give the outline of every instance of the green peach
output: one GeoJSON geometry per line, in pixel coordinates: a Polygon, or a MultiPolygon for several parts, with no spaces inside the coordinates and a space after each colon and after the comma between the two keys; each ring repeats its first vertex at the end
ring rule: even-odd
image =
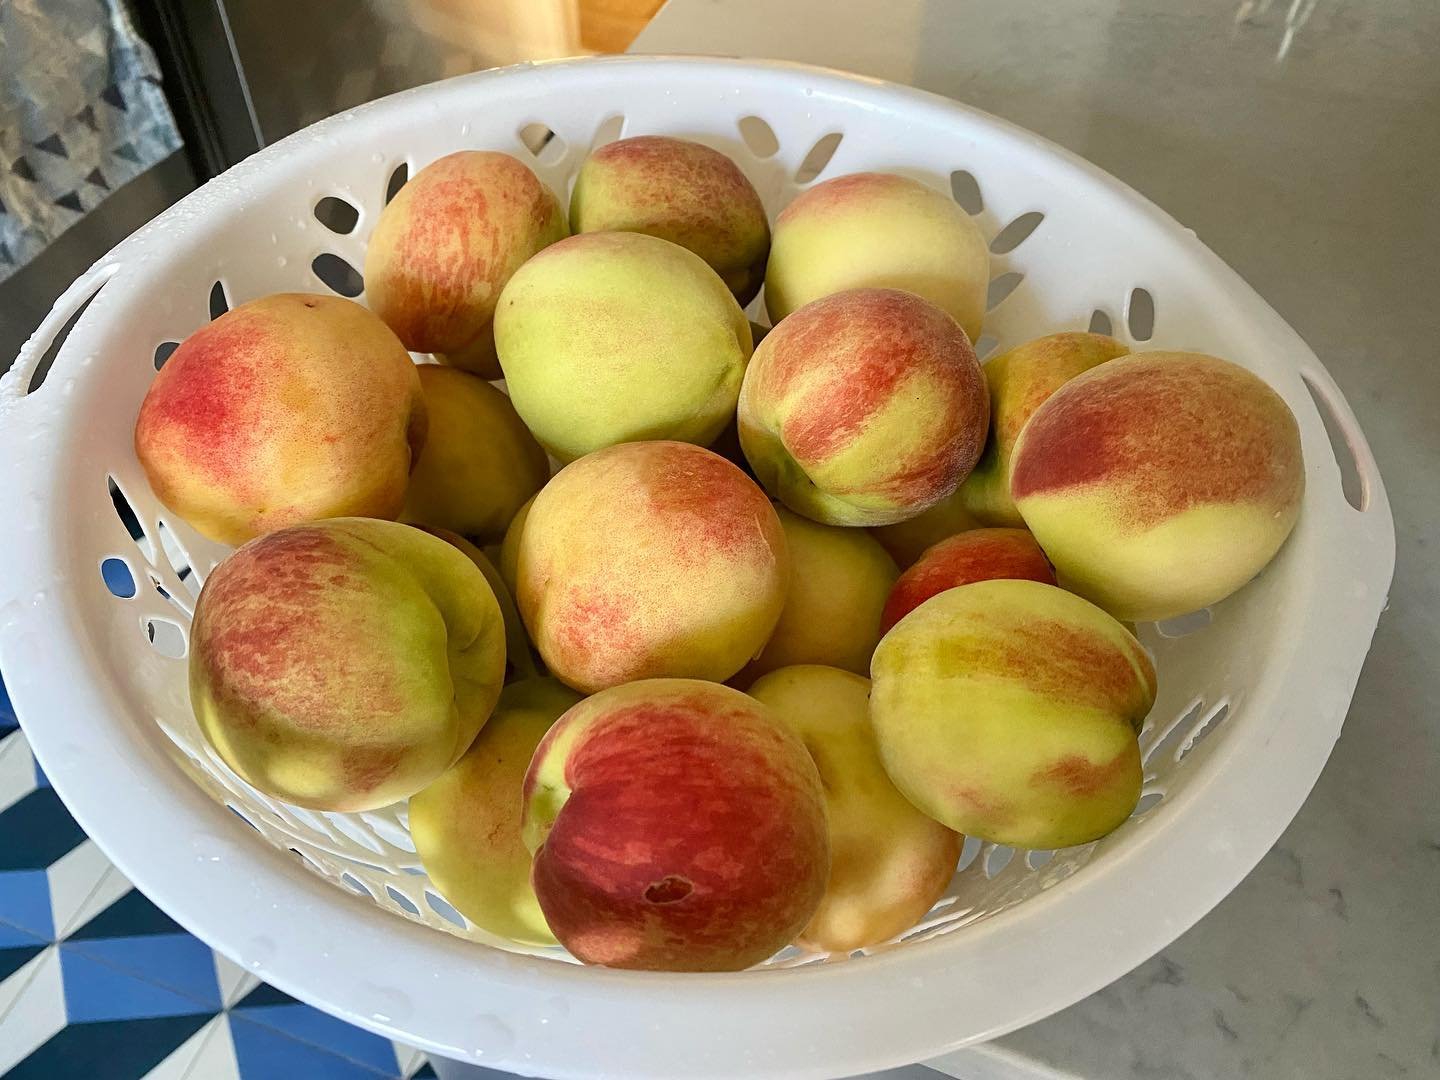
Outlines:
{"type": "Polygon", "coordinates": [[[823,900],[795,943],[807,948],[842,953],[884,942],[913,927],[940,898],[954,874],[963,837],[917,810],[893,785],[880,760],[868,711],[869,680],[833,667],[804,665],[782,668],[763,677],[748,691],[798,734],[817,765],[825,795],[832,864],[823,900]]]}
{"type": "Polygon", "coordinates": [[[579,695],[551,679],[534,679],[509,685],[502,691],[496,709],[475,742],[454,766],[409,800],[409,829],[422,865],[445,898],[474,924],[487,931],[527,945],[555,945],[530,882],[532,860],[521,836],[523,780],[535,749],[557,718],[581,699],[579,695]]]}
{"type": "Polygon", "coordinates": [[[525,264],[506,285],[494,319],[499,359],[515,409],[544,447],[565,463],[607,446],[635,440],[672,439],[706,445],[714,439],[732,416],[752,344],[749,322],[722,281],[700,257],[671,242],[637,232],[586,233],[554,244],[525,264]]]}

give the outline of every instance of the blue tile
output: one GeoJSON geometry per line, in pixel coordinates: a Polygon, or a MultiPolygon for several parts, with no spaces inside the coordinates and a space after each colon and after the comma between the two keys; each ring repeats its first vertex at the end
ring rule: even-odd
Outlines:
{"type": "Polygon", "coordinates": [[[52,789],[42,788],[30,793],[0,814],[0,871],[27,869],[45,869],[82,842],[86,837],[52,789]]]}
{"type": "Polygon", "coordinates": [[[0,945],[16,943],[5,939],[5,927],[17,928],[48,943],[54,940],[54,930],[48,879],[43,869],[0,872],[0,945]]]}
{"type": "Polygon", "coordinates": [[[236,1003],[235,1008],[252,1008],[262,1006],[285,1004],[298,1004],[297,999],[270,985],[262,982],[236,1003]]]}
{"type": "Polygon", "coordinates": [[[200,1006],[219,1012],[222,1006],[213,955],[209,947],[191,935],[182,932],[177,934],[105,939],[66,940],[65,949],[188,998],[200,1006]]]}
{"type": "Polygon", "coordinates": [[[132,889],[69,936],[67,940],[77,940],[126,938],[162,934],[172,935],[185,934],[183,929],[139,891],[132,889]]]}
{"type": "Polygon", "coordinates": [[[134,1020],[72,1024],[59,1032],[16,1066],[5,1080],[66,1080],[83,1077],[95,1080],[137,1080],[147,1074],[209,1021],[207,1014],[134,1020]]]}
{"type": "Polygon", "coordinates": [[[374,1067],[342,1057],[310,1042],[298,1040],[262,1023],[258,1023],[234,1010],[228,1018],[241,1080],[276,1080],[302,1077],[306,1080],[374,1080],[378,1077],[394,1078],[400,1076],[392,1045],[382,1039],[389,1059],[382,1065],[374,1067]]]}
{"type": "Polygon", "coordinates": [[[0,733],[10,730],[18,726],[18,722],[10,699],[4,685],[3,678],[0,678],[0,733]]]}
{"type": "Polygon", "coordinates": [[[3,933],[0,933],[0,982],[2,982],[46,949],[48,946],[42,943],[35,943],[17,946],[7,945],[3,940],[3,933]]]}
{"type": "Polygon", "coordinates": [[[298,1003],[254,1008],[239,1006],[231,1010],[232,1024],[235,1018],[241,1017],[280,1032],[308,1045],[320,1047],[351,1062],[363,1065],[384,1075],[393,1075],[397,1069],[394,1047],[389,1040],[356,1027],[310,1006],[298,1003]]]}
{"type": "MultiPolygon", "coordinates": [[[[118,970],[78,951],[66,942],[60,945],[61,970],[67,1018],[71,1025],[95,1021],[132,1020],[157,1017],[196,1015],[213,1015],[218,1009],[124,971],[118,970]]],[[[156,939],[142,939],[150,943],[156,939]]]]}

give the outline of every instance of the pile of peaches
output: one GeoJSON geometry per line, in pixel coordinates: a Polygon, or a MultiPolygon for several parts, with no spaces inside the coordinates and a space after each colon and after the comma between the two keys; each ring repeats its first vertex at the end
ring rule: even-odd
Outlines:
{"type": "Polygon", "coordinates": [[[1156,672],[1132,625],[1202,609],[1241,588],[1277,553],[1299,514],[1304,477],[1297,423],[1279,395],[1246,369],[1206,354],[1131,351],[1106,335],[1063,331],[1020,343],[982,367],[972,347],[984,314],[990,267],[985,237],[954,200],[913,179],[876,172],[842,176],[806,189],[770,224],[755,189],[727,156],[687,140],[640,136],[597,148],[580,169],[568,211],[522,162],[501,152],[454,152],[415,174],[378,216],[365,261],[366,306],[328,295],[276,294],[237,307],[185,339],[153,381],[138,415],[134,447],[159,501],[205,536],[239,547],[208,576],[195,611],[189,653],[190,698],[204,736],[238,776],[269,796],[311,809],[360,812],[405,800],[418,856],[444,897],[485,932],[528,945],[560,944],[585,963],[659,970],[741,970],[789,945],[841,953],[883,943],[912,928],[948,887],[964,837],[1047,850],[1101,838],[1134,811],[1143,778],[1137,736],[1156,696],[1156,672]],[[768,331],[742,313],[764,286],[768,331]]]}

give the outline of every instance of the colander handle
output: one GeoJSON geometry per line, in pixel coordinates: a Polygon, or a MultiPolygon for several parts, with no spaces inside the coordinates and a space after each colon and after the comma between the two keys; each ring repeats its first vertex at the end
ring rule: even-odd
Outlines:
{"type": "MultiPolygon", "coordinates": [[[[46,317],[23,345],[8,372],[0,376],[0,408],[16,409],[30,392],[31,383],[42,359],[56,338],[67,325],[98,293],[103,286],[120,268],[120,263],[109,262],[92,268],[79,278],[59,297],[46,317]]],[[[12,412],[8,419],[12,423],[15,416],[12,412]]]]}

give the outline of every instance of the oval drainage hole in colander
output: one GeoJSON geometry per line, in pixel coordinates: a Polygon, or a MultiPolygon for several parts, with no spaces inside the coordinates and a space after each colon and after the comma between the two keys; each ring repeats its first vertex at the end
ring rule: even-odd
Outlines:
{"type": "Polygon", "coordinates": [[[1024,273],[1017,271],[1009,271],[994,278],[989,284],[987,291],[986,311],[992,311],[1017,290],[1024,278],[1024,273]]]}
{"type": "Polygon", "coordinates": [[[1230,707],[1228,702],[1223,702],[1193,727],[1181,743],[1175,757],[1176,764],[1181,761],[1216,730],[1229,715],[1230,707]]]}
{"type": "Polygon", "coordinates": [[[127,561],[117,556],[112,556],[103,560],[100,565],[101,579],[112,596],[123,599],[133,598],[137,591],[134,572],[127,561]]]}
{"type": "Polygon", "coordinates": [[[156,557],[155,546],[141,523],[130,501],[113,475],[107,475],[107,484],[113,507],[120,522],[147,562],[154,564],[156,557]]]}
{"type": "Polygon", "coordinates": [[[151,646],[161,655],[171,659],[184,659],[187,649],[186,633],[177,621],[154,615],[146,620],[146,633],[151,646]]]}
{"type": "Polygon", "coordinates": [[[974,216],[983,212],[984,206],[981,191],[977,180],[971,172],[962,169],[953,171],[950,175],[950,183],[952,198],[969,214],[974,216]]]}
{"type": "Polygon", "coordinates": [[[1000,255],[1012,252],[1034,233],[1046,216],[1040,211],[1030,211],[1019,216],[1003,228],[990,243],[990,251],[994,254],[1000,255]]]}
{"type": "Polygon", "coordinates": [[[46,349],[37,365],[26,390],[27,394],[33,393],[43,385],[61,349],[68,339],[73,329],[88,308],[110,280],[107,276],[76,309],[57,332],[46,349]]]}
{"type": "Polygon", "coordinates": [[[829,164],[843,140],[843,133],[832,132],[826,134],[819,139],[805,156],[796,172],[794,179],[798,184],[807,184],[815,180],[829,164]]]}
{"type": "Polygon", "coordinates": [[[409,176],[409,167],[407,162],[403,161],[396,165],[387,180],[384,200],[386,204],[391,202],[408,180],[409,176]]]}
{"type": "Polygon", "coordinates": [[[1131,338],[1138,342],[1150,341],[1154,331],[1156,312],[1154,297],[1147,289],[1136,287],[1130,293],[1126,307],[1126,322],[1131,338]]]}
{"type": "Polygon", "coordinates": [[[625,118],[623,114],[615,114],[608,117],[597,126],[591,145],[593,149],[615,141],[621,137],[624,130],[625,118]]]}
{"type": "Polygon", "coordinates": [[[339,235],[348,235],[354,231],[359,221],[359,209],[348,201],[337,196],[325,196],[316,203],[313,213],[317,221],[330,231],[339,235]]]}
{"type": "Polygon", "coordinates": [[[1087,328],[1090,333],[1106,335],[1112,335],[1114,331],[1113,321],[1108,312],[1101,309],[1095,309],[1092,314],[1087,328]]]}
{"type": "Polygon", "coordinates": [[[221,280],[216,280],[211,287],[208,300],[209,316],[212,321],[218,318],[230,310],[230,303],[226,288],[221,280]]]}
{"type": "Polygon", "coordinates": [[[347,261],[334,253],[323,252],[312,261],[311,268],[315,275],[321,282],[338,295],[352,299],[364,292],[364,277],[347,261]]]}
{"type": "Polygon", "coordinates": [[[153,356],[154,369],[160,371],[178,346],[179,342],[166,340],[156,346],[153,356]]]}
{"type": "Polygon", "coordinates": [[[1171,639],[1178,639],[1200,631],[1211,624],[1213,616],[1210,609],[1205,608],[1156,623],[1156,630],[1161,636],[1171,639]]]}
{"type": "Polygon", "coordinates": [[[547,125],[536,121],[522,126],[517,133],[519,140],[538,162],[549,165],[558,162],[565,152],[565,142],[547,125]]]}
{"type": "Polygon", "coordinates": [[[750,115],[741,118],[738,122],[738,129],[745,144],[756,157],[762,159],[771,157],[779,151],[779,141],[770,124],[759,116],[750,115]]]}
{"type": "Polygon", "coordinates": [[[1323,391],[1302,371],[1302,379],[1322,419],[1341,478],[1342,492],[1347,502],[1355,509],[1362,512],[1368,509],[1370,502],[1369,492],[1360,473],[1355,453],[1344,433],[1329,399],[1323,391]]]}

